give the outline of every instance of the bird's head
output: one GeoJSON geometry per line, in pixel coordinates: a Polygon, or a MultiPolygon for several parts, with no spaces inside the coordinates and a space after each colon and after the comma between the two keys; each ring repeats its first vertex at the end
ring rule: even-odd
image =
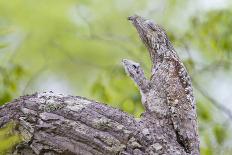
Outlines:
{"type": "Polygon", "coordinates": [[[159,52],[159,49],[164,49],[160,51],[164,51],[165,49],[163,48],[168,48],[168,38],[165,31],[157,24],[152,21],[136,15],[128,17],[128,20],[130,20],[137,30],[139,34],[140,37],[144,43],[146,47],[150,50],[154,50],[155,52],[159,52]]]}
{"type": "Polygon", "coordinates": [[[140,64],[135,62],[131,60],[125,59],[123,59],[122,61],[123,67],[124,65],[125,70],[129,76],[133,78],[136,77],[140,77],[137,75],[143,74],[143,71],[141,67],[140,68],[140,64]]]}

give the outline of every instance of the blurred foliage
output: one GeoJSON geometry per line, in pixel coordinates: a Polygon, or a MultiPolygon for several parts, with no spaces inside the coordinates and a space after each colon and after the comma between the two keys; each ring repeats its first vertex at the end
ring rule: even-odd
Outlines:
{"type": "MultiPolygon", "coordinates": [[[[231,30],[232,23],[232,19],[228,17],[232,16],[232,10],[217,10],[215,11],[211,11],[206,13],[204,16],[200,17],[194,16],[196,17],[192,17],[191,22],[191,27],[193,27],[192,31],[188,31],[186,35],[186,38],[191,39],[193,44],[197,45],[200,50],[205,51],[201,53],[206,56],[207,60],[215,60],[215,55],[220,56],[221,59],[226,62],[229,61],[232,55],[232,44],[231,46],[232,38],[232,28],[231,30]],[[206,40],[203,43],[202,40],[206,40]]],[[[225,64],[224,68],[228,68],[231,62],[229,63],[225,63],[225,64]]]]}
{"type": "Polygon", "coordinates": [[[2,105],[7,102],[13,99],[13,98],[18,92],[18,86],[22,76],[23,76],[23,72],[24,72],[21,66],[19,65],[12,64],[8,64],[6,67],[6,68],[0,66],[0,83],[1,81],[0,90],[0,105],[2,105]]]}
{"type": "Polygon", "coordinates": [[[18,143],[22,140],[21,139],[20,135],[18,135],[18,134],[14,132],[15,124],[16,123],[10,122],[9,123],[4,126],[6,127],[1,128],[0,131],[0,155],[4,155],[9,153],[10,155],[10,150],[18,143]]]}
{"type": "MultiPolygon", "coordinates": [[[[198,85],[203,85],[207,92],[209,79],[217,71],[226,71],[231,73],[232,25],[232,11],[228,8],[208,10],[204,11],[201,7],[191,15],[184,17],[194,8],[193,1],[174,0],[168,1],[164,0],[147,0],[143,1],[129,0],[106,1],[102,0],[95,1],[85,0],[62,0],[58,2],[54,0],[47,1],[43,0],[37,1],[30,0],[14,1],[0,0],[0,105],[5,103],[24,94],[50,90],[61,93],[70,93],[91,98],[110,104],[138,117],[144,110],[141,104],[139,92],[131,79],[127,77],[120,62],[122,58],[128,58],[140,62],[149,78],[150,64],[148,55],[135,30],[126,19],[129,15],[137,13],[154,19],[168,30],[167,32],[176,49],[189,71],[194,82],[195,92],[197,99],[197,109],[199,120],[199,129],[201,140],[201,154],[205,155],[218,154],[231,154],[231,127],[227,117],[213,105],[213,101],[199,91],[198,85]]],[[[16,142],[17,138],[10,134],[4,134],[12,130],[7,127],[0,130],[0,151],[6,151],[10,137],[16,142]]]]}

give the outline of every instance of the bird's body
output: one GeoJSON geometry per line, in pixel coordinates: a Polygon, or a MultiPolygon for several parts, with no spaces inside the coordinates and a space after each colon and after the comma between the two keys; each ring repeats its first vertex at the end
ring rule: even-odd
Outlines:
{"type": "Polygon", "coordinates": [[[176,134],[177,140],[181,146],[183,146],[187,154],[199,154],[199,144],[197,128],[197,121],[196,110],[192,87],[190,78],[187,71],[170,42],[167,36],[165,31],[159,26],[150,21],[138,16],[129,17],[138,32],[140,37],[144,43],[148,50],[152,61],[152,73],[151,77],[149,81],[145,83],[146,90],[150,90],[143,93],[144,99],[144,104],[146,109],[152,112],[154,112],[156,117],[164,117],[170,119],[176,134]]]}

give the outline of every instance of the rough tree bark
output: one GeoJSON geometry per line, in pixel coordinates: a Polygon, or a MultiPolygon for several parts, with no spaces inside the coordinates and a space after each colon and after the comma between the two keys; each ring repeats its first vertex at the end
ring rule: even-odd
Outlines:
{"type": "Polygon", "coordinates": [[[170,152],[170,154],[185,154],[184,150],[176,140],[174,131],[170,130],[170,121],[161,119],[160,124],[155,124],[152,116],[147,113],[138,121],[131,116],[117,109],[112,108],[106,105],[80,97],[70,96],[55,95],[52,93],[43,93],[41,94],[35,94],[21,97],[12,102],[7,104],[0,109],[0,127],[11,120],[16,121],[18,125],[17,129],[22,135],[24,139],[24,143],[16,147],[17,153],[26,154],[43,154],[47,153],[54,154],[81,154],[85,155],[92,154],[147,154],[166,152],[170,152]]]}
{"type": "MultiPolygon", "coordinates": [[[[75,96],[56,95],[51,92],[38,93],[21,97],[1,107],[0,108],[0,127],[2,127],[7,123],[12,120],[17,124],[15,130],[21,134],[23,138],[23,142],[15,147],[14,154],[32,155],[47,154],[72,154],[89,155],[93,154],[98,155],[108,155],[120,154],[124,155],[163,154],[176,155],[195,154],[199,154],[199,148],[195,145],[197,151],[188,152],[178,138],[176,129],[174,128],[172,119],[166,115],[158,115],[151,110],[154,104],[166,104],[167,100],[155,98],[156,103],[143,102],[146,110],[143,114],[140,119],[136,119],[132,116],[119,110],[98,102],[81,97],[75,96]]],[[[146,93],[147,81],[143,74],[136,79],[136,75],[132,76],[138,85],[142,94],[146,93]]],[[[124,60],[125,69],[132,74],[133,70],[129,70],[131,67],[136,68],[132,61],[124,60]]],[[[198,141],[198,135],[194,138],[198,141]]],[[[146,102],[150,99],[146,97],[146,102]]],[[[163,107],[158,107],[164,110],[163,107]]]]}

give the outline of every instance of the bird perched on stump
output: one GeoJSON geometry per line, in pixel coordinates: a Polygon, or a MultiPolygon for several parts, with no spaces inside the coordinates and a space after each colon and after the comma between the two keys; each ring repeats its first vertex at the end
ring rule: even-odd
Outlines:
{"type": "Polygon", "coordinates": [[[195,100],[193,95],[193,91],[190,77],[184,65],[181,61],[171,43],[164,29],[150,20],[147,20],[139,16],[136,15],[128,17],[128,18],[136,28],[141,39],[145,45],[149,52],[151,58],[152,64],[152,74],[150,80],[146,79],[143,71],[139,64],[133,61],[125,59],[123,60],[123,64],[127,73],[135,82],[139,88],[142,96],[142,102],[146,110],[150,112],[155,114],[156,117],[167,117],[172,123],[173,128],[176,134],[177,140],[179,144],[183,147],[187,154],[191,154],[195,155],[199,154],[199,144],[197,128],[197,121],[195,100]]]}

